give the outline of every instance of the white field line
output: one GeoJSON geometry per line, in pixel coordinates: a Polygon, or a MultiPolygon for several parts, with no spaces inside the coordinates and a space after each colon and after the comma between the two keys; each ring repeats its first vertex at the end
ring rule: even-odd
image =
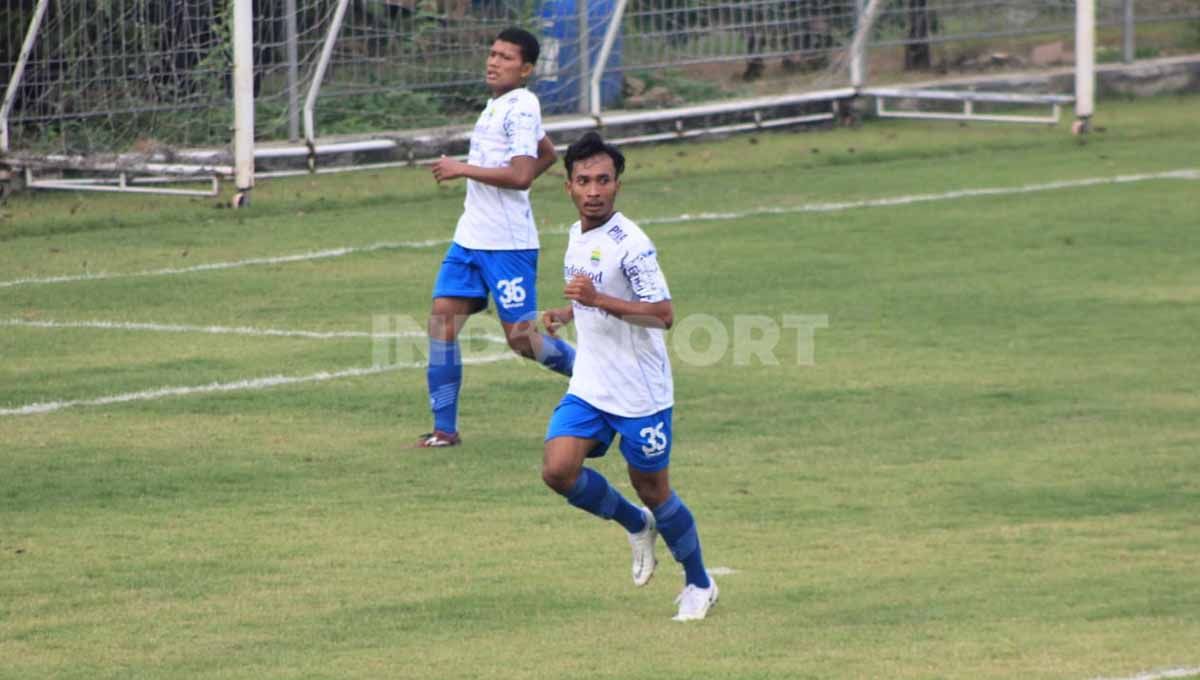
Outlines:
{"type": "Polygon", "coordinates": [[[181,268],[168,268],[125,273],[108,273],[102,272],[39,278],[28,278],[0,282],[0,288],[28,285],[34,285],[133,277],[165,276],[244,267],[248,266],[282,264],[340,257],[352,254],[399,249],[420,249],[450,244],[449,239],[403,242],[384,242],[354,247],[345,247],[281,256],[253,258],[244,260],[211,263],[181,268]]]}
{"type": "MultiPolygon", "coordinates": [[[[740,212],[686,214],[637,220],[640,224],[651,225],[706,220],[728,220],[763,215],[832,212],[863,208],[895,206],[973,197],[1024,194],[1064,189],[1165,179],[1200,180],[1200,169],[1181,169],[1167,172],[1100,177],[1009,187],[970,189],[939,193],[913,195],[845,202],[804,204],[796,206],[762,207],[740,212]]],[[[259,265],[282,264],[332,258],[380,250],[428,248],[448,244],[448,239],[406,242],[384,242],[361,246],[353,246],[289,255],[213,263],[181,268],[171,268],[124,273],[93,273],[0,281],[0,288],[119,278],[175,275],[259,265]]],[[[542,233],[565,233],[567,227],[561,226],[542,233]]]]}
{"type": "Polygon", "coordinates": [[[1200,675],[1200,667],[1192,668],[1177,668],[1145,672],[1125,678],[1097,678],[1094,680],[1164,680],[1174,678],[1185,678],[1200,675]]]}
{"type": "Polygon", "coordinates": [[[701,220],[718,220],[739,219],[751,216],[802,213],[833,212],[863,208],[896,206],[973,197],[1024,194],[1064,189],[1165,179],[1200,180],[1200,169],[1182,169],[1168,172],[1102,177],[1009,187],[971,189],[931,194],[922,194],[846,202],[820,203],[792,206],[759,208],[746,212],[683,214],[678,216],[637,220],[640,224],[665,224],[701,220]]]}
{"type": "MultiPolygon", "coordinates": [[[[43,414],[80,406],[94,406],[137,401],[155,400],[175,396],[266,389],[279,386],[328,381],[342,378],[368,376],[408,368],[423,368],[425,363],[401,363],[317,373],[304,376],[286,376],[280,375],[222,383],[215,382],[206,385],[165,387],[89,399],[35,403],[19,407],[0,409],[0,417],[43,414]]],[[[481,364],[498,362],[516,358],[515,353],[507,353],[462,359],[464,364],[481,364]]]]}
{"type": "MultiPolygon", "coordinates": [[[[718,567],[706,568],[706,573],[712,576],[726,576],[740,573],[739,571],[729,567],[723,566],[716,566],[718,567]]],[[[685,574],[684,570],[681,568],[677,570],[680,575],[685,574]]]]}
{"type": "MultiPolygon", "coordinates": [[[[310,339],[382,338],[427,338],[426,332],[406,332],[375,333],[360,331],[314,331],[245,327],[207,326],[194,325],[104,321],[100,320],[78,321],[51,321],[12,319],[0,319],[0,326],[58,329],[88,329],[142,331],[172,333],[192,333],[240,335],[260,337],[290,337],[310,339]]],[[[492,335],[479,335],[462,338],[466,341],[479,340],[499,344],[508,344],[504,338],[492,335]]]]}

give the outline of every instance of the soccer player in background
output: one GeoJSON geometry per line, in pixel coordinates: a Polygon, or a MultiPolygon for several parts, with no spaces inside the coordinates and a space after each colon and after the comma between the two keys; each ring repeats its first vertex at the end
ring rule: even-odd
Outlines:
{"type": "Polygon", "coordinates": [[[556,161],[554,145],[542,129],[540,104],[535,94],[524,87],[539,56],[539,43],[533,35],[519,28],[507,28],[496,37],[486,62],[486,82],[493,96],[481,114],[472,133],[467,163],[443,157],[431,167],[438,183],[462,177],[468,179],[464,209],[434,285],[428,330],[430,347],[427,380],[434,423],[433,432],[421,436],[416,445],[423,448],[455,446],[460,443],[457,420],[458,399],[462,378],[462,363],[458,335],[469,316],[485,309],[490,292],[510,348],[521,356],[532,359],[561,374],[571,375],[575,350],[562,339],[537,334],[536,284],[539,241],[528,193],[531,183],[556,161]]]}
{"type": "Polygon", "coordinates": [[[616,520],[628,533],[633,555],[632,574],[636,586],[648,583],[656,567],[655,540],[660,533],[676,560],[684,566],[685,584],[678,600],[676,622],[703,619],[718,597],[718,587],[705,570],[696,524],[688,508],[669,486],[668,466],[672,445],[673,380],[663,335],[673,322],[673,306],[665,277],[659,267],[653,243],[637,225],[614,209],[625,157],[593,131],[569,147],[564,158],[568,190],[581,219],[572,226],[564,260],[565,294],[571,306],[545,311],[542,319],[549,333],[574,320],[578,345],[575,367],[567,392],[551,416],[545,441],[542,474],[544,482],[574,506],[605,519],[616,520]],[[587,458],[604,455],[616,434],[621,434],[620,450],[627,462],[629,478],[644,508],[635,507],[598,472],[583,465],[587,458]]]}

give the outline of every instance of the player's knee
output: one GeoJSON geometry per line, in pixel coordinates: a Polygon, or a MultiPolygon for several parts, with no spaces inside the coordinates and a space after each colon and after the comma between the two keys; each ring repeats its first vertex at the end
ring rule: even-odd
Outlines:
{"type": "Polygon", "coordinates": [[[557,465],[550,463],[544,463],[542,469],[542,478],[544,483],[550,488],[561,495],[566,495],[573,487],[578,476],[578,471],[570,468],[569,466],[557,465]]]}
{"type": "Polygon", "coordinates": [[[669,488],[664,492],[657,490],[644,492],[638,489],[638,496],[644,506],[652,509],[657,508],[664,504],[671,497],[669,488]]]}
{"type": "Polygon", "coordinates": [[[440,313],[435,309],[431,314],[428,321],[428,332],[430,337],[447,341],[451,341],[455,339],[457,331],[457,325],[452,314],[448,314],[440,313]]]}
{"type": "Polygon", "coordinates": [[[427,325],[428,335],[433,338],[444,339],[446,326],[443,318],[437,315],[430,315],[427,325]]]}
{"type": "Polygon", "coordinates": [[[535,357],[532,341],[528,334],[518,332],[508,333],[507,340],[508,345],[513,352],[523,357],[531,359],[535,357]]]}
{"type": "Polygon", "coordinates": [[[631,482],[641,502],[648,508],[657,508],[669,499],[671,490],[668,482],[664,479],[642,477],[640,478],[631,478],[631,482]]]}

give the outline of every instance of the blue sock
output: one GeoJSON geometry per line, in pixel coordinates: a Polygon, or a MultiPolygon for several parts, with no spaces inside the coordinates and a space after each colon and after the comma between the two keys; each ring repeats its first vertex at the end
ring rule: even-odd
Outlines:
{"type": "Polygon", "coordinates": [[[540,350],[536,359],[544,366],[554,371],[569,377],[572,375],[575,356],[575,349],[568,343],[560,338],[542,334],[541,337],[540,350]]]}
{"type": "Polygon", "coordinates": [[[668,500],[653,511],[657,524],[658,530],[675,558],[685,568],[685,582],[703,588],[709,588],[711,583],[704,566],[700,544],[694,519],[688,508],[673,491],[668,500]]]}
{"type": "Polygon", "coordinates": [[[427,370],[427,380],[435,429],[447,433],[457,433],[457,402],[462,379],[462,364],[459,345],[457,341],[448,342],[431,338],[430,343],[429,364],[427,370]]]}
{"type": "Polygon", "coordinates": [[[571,504],[601,518],[615,520],[631,533],[635,533],[645,528],[645,518],[640,509],[633,505],[609,483],[603,475],[585,466],[581,471],[574,486],[566,495],[567,501],[571,504]]]}

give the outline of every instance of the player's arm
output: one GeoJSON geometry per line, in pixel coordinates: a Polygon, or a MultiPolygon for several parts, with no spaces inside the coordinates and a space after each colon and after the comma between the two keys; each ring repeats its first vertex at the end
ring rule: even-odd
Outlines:
{"type": "Polygon", "coordinates": [[[652,328],[670,329],[674,320],[673,304],[669,299],[652,302],[647,302],[621,299],[598,292],[591,279],[583,275],[577,275],[568,282],[564,291],[565,297],[584,305],[599,308],[630,324],[652,328]]]}
{"type": "Polygon", "coordinates": [[[548,169],[555,164],[558,157],[553,142],[547,134],[538,143],[538,156],[536,160],[536,168],[535,177],[539,177],[548,169]]]}
{"type": "Polygon", "coordinates": [[[573,321],[574,311],[572,306],[550,309],[543,312],[542,317],[543,325],[549,335],[556,336],[558,330],[573,321]]]}
{"type": "Polygon", "coordinates": [[[538,167],[541,157],[535,159],[530,156],[514,156],[507,167],[484,168],[443,156],[432,167],[433,176],[439,182],[465,177],[499,188],[522,190],[528,190],[539,173],[538,167]]]}
{"type": "Polygon", "coordinates": [[[434,164],[433,173],[438,182],[463,177],[503,189],[528,190],[533,182],[545,169],[541,164],[553,165],[555,157],[552,143],[544,133],[540,141],[536,137],[540,132],[540,111],[537,107],[536,99],[520,103],[507,114],[503,125],[508,147],[511,151],[507,166],[497,167],[482,167],[443,157],[434,164]],[[545,146],[549,146],[548,154],[545,146]]]}

